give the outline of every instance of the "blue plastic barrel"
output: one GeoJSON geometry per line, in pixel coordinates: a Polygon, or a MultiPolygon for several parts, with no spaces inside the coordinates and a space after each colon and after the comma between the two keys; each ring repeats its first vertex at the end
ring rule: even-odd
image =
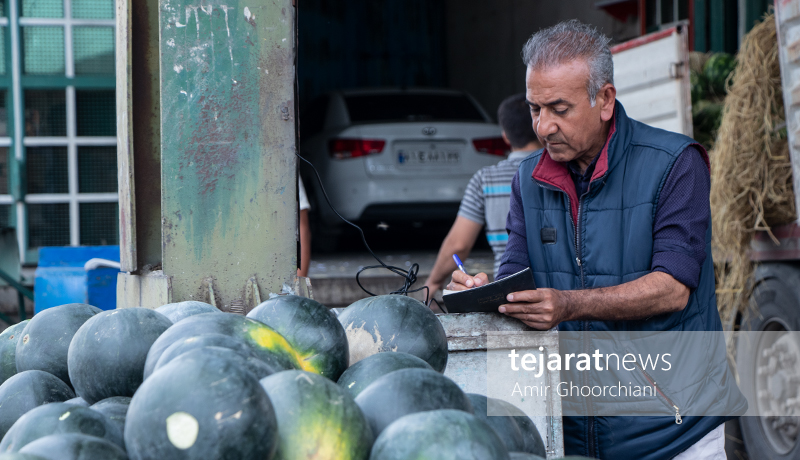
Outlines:
{"type": "Polygon", "coordinates": [[[56,306],[68,303],[88,303],[104,310],[116,309],[116,285],[119,268],[101,267],[87,270],[83,267],[91,259],[104,259],[116,262],[120,261],[119,246],[82,246],[80,247],[40,247],[39,252],[39,262],[35,273],[34,296],[34,313],[56,306]]]}

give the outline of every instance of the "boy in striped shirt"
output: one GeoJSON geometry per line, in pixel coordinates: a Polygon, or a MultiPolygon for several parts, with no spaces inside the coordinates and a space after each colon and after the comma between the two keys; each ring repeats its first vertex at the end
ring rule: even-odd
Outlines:
{"type": "Polygon", "coordinates": [[[467,257],[479,236],[481,229],[485,226],[487,239],[494,253],[494,273],[497,272],[508,238],[506,230],[506,219],[508,215],[512,180],[515,175],[522,160],[542,147],[533,130],[530,109],[526,101],[524,92],[505,99],[498,108],[498,120],[502,130],[503,137],[510,146],[512,151],[508,158],[495,165],[482,168],[470,180],[461,203],[457,218],[442,245],[433,268],[425,284],[429,289],[430,297],[441,288],[456,268],[451,254],[457,254],[463,259],[467,257]]]}

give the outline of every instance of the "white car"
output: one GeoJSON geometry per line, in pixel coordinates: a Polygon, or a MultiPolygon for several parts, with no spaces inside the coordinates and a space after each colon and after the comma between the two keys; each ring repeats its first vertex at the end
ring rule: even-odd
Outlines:
{"type": "MultiPolygon", "coordinates": [[[[506,157],[510,149],[502,138],[500,129],[472,97],[460,91],[435,89],[362,89],[334,92],[316,99],[300,115],[301,155],[313,163],[335,208],[347,219],[364,223],[399,222],[452,221],[455,217],[469,179],[480,168],[494,164],[506,157]]],[[[301,170],[310,199],[315,220],[315,237],[336,236],[344,225],[325,202],[317,182],[307,165],[300,164],[301,170]]]]}

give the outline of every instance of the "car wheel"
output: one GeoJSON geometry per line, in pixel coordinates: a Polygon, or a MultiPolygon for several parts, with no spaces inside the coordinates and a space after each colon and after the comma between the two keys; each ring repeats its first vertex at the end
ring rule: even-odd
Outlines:
{"type": "MultiPolygon", "coordinates": [[[[745,344],[741,337],[737,346],[737,365],[742,392],[756,396],[749,402],[757,405],[757,413],[764,414],[774,410],[789,398],[797,398],[800,379],[797,365],[769,365],[770,359],[763,358],[773,356],[781,363],[795,362],[800,364],[800,346],[792,334],[782,332],[800,330],[800,270],[792,266],[783,264],[775,266],[770,277],[761,282],[754,291],[753,299],[758,307],[757,311],[749,313],[742,321],[741,331],[769,331],[773,334],[759,334],[755,344],[745,344]]],[[[800,417],[776,416],[744,416],[739,419],[744,444],[750,459],[799,459],[800,453],[800,417]]]]}

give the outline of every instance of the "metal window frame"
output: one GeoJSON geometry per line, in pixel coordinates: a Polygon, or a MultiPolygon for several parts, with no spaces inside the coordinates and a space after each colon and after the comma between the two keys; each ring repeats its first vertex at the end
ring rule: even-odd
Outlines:
{"type": "MultiPolygon", "coordinates": [[[[664,30],[682,22],[687,18],[680,18],[679,10],[680,12],[679,4],[681,0],[673,0],[672,10],[673,21],[666,23],[663,22],[662,13],[662,4],[664,0],[655,0],[656,25],[659,27],[659,30],[664,30]]],[[[688,5],[688,8],[691,12],[691,5],[688,5]]],[[[644,21],[644,15],[642,15],[642,21],[644,21]]]]}
{"type": "Polygon", "coordinates": [[[8,89],[7,104],[10,137],[0,137],[0,147],[12,147],[9,168],[9,194],[0,195],[0,205],[15,205],[15,211],[12,215],[11,224],[16,226],[19,249],[22,263],[34,263],[38,261],[38,248],[28,248],[27,204],[70,203],[70,246],[80,246],[80,203],[119,202],[118,193],[78,193],[78,148],[82,146],[117,146],[117,136],[91,137],[77,135],[76,89],[115,89],[115,75],[75,75],[73,27],[95,26],[116,28],[116,19],[94,19],[72,18],[72,0],[63,0],[63,18],[21,17],[21,0],[8,0],[4,18],[0,16],[0,30],[4,34],[7,27],[10,35],[7,46],[11,59],[10,73],[6,79],[0,78],[0,88],[8,89]],[[66,146],[68,158],[68,194],[25,194],[22,186],[25,160],[25,148],[39,146],[66,146]],[[65,70],[64,75],[24,75],[22,71],[22,56],[21,27],[40,26],[63,27],[65,70]],[[24,90],[33,88],[52,89],[63,89],[66,93],[67,136],[62,137],[25,137],[24,132],[24,90]]]}

